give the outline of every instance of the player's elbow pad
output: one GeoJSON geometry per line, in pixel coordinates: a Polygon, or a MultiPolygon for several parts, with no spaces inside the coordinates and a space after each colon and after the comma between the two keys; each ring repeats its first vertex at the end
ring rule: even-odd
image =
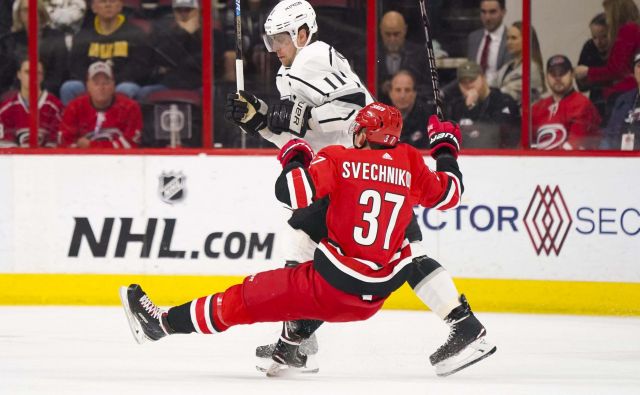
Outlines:
{"type": "Polygon", "coordinates": [[[275,190],[276,198],[281,202],[294,209],[306,207],[311,203],[315,193],[315,189],[310,175],[307,170],[302,167],[300,163],[294,161],[287,164],[276,181],[275,186],[275,190]]]}

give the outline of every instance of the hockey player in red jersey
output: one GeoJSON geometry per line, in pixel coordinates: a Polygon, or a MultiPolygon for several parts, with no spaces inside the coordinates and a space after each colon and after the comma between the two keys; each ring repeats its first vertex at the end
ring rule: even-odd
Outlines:
{"type": "MultiPolygon", "coordinates": [[[[353,136],[349,134],[349,128],[359,111],[374,100],[366,87],[352,70],[346,58],[330,45],[316,38],[318,29],[314,8],[306,0],[283,0],[274,7],[265,21],[265,47],[276,54],[282,65],[276,76],[276,85],[281,96],[280,102],[268,104],[249,92],[229,93],[225,110],[225,117],[239,126],[248,133],[258,134],[275,144],[285,152],[288,144],[297,144],[293,139],[303,137],[310,147],[317,151],[329,145],[353,146],[353,136]]],[[[451,313],[463,306],[452,278],[443,266],[420,250],[422,237],[418,222],[414,219],[404,233],[413,245],[414,268],[407,282],[421,301],[448,324],[451,313]]],[[[278,238],[287,242],[286,265],[292,265],[312,259],[317,243],[327,234],[325,217],[328,198],[315,200],[309,207],[297,207],[288,222],[291,227],[279,234],[278,238]]],[[[286,347],[287,343],[281,338],[277,343],[256,347],[257,369],[264,372],[272,365],[273,359],[280,360],[277,349],[286,347]]],[[[283,332],[313,332],[322,322],[313,320],[306,322],[285,322],[283,332]]],[[[317,353],[318,345],[314,335],[302,343],[301,351],[309,355],[317,353]]],[[[308,373],[318,370],[311,358],[305,369],[308,373]]],[[[449,341],[456,341],[456,332],[451,332],[449,341]]],[[[437,352],[431,362],[437,364],[439,360],[437,352]]]]}
{"type": "MultiPolygon", "coordinates": [[[[29,101],[29,62],[27,58],[20,62],[17,78],[20,83],[20,90],[0,104],[0,147],[29,147],[30,120],[29,101]]],[[[38,108],[39,122],[38,135],[38,146],[44,146],[51,147],[55,146],[63,107],[59,99],[46,90],[41,90],[38,85],[38,108]]],[[[38,63],[38,75],[39,85],[43,81],[45,71],[41,63],[38,63]]]]}
{"type": "MultiPolygon", "coordinates": [[[[224,291],[196,299],[165,311],[156,306],[136,283],[120,290],[121,299],[136,341],[157,340],[169,334],[195,332],[207,334],[224,331],[233,325],[296,320],[319,320],[331,322],[345,322],[368,319],[380,309],[386,298],[409,278],[413,269],[412,245],[404,238],[405,230],[413,215],[412,207],[416,204],[445,210],[458,206],[463,189],[462,177],[456,161],[460,138],[459,127],[447,122],[441,123],[435,116],[431,118],[429,127],[430,139],[437,162],[437,170],[433,171],[426,166],[421,154],[414,147],[398,142],[403,121],[398,110],[380,103],[372,103],[361,110],[351,128],[355,148],[332,146],[322,149],[314,159],[311,148],[301,139],[284,146],[280,156],[285,166],[276,183],[276,198],[293,208],[307,205],[312,201],[328,195],[330,201],[327,216],[328,237],[323,238],[315,252],[313,260],[291,268],[284,268],[258,273],[224,291]]],[[[459,332],[455,342],[448,342],[436,352],[436,370],[439,375],[448,375],[492,354],[497,349],[486,341],[484,328],[473,314],[462,295],[460,307],[451,312],[452,329],[459,332]]],[[[296,332],[287,337],[288,350],[282,350],[288,366],[304,366],[307,357],[298,351],[299,342],[312,334],[296,332]]]]}
{"type": "Polygon", "coordinates": [[[95,62],[89,68],[87,76],[87,85],[88,93],[71,101],[64,112],[61,127],[61,144],[68,147],[87,148],[136,148],[140,140],[142,125],[142,114],[139,105],[134,101],[121,94],[115,92],[115,80],[111,66],[105,62],[95,62]]]}

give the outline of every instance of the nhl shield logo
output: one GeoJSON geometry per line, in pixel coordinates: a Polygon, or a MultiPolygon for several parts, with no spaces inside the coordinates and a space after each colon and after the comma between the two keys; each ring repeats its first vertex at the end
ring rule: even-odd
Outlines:
{"type": "Polygon", "coordinates": [[[174,204],[184,199],[186,193],[185,188],[185,184],[186,176],[180,172],[164,172],[160,175],[159,182],[159,194],[162,201],[169,204],[174,204]]]}

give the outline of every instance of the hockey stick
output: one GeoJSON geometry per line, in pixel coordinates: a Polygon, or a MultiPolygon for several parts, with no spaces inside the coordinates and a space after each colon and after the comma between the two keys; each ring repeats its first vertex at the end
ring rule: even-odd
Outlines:
{"type": "Polygon", "coordinates": [[[439,79],[432,42],[430,24],[426,8],[426,0],[419,0],[421,14],[423,20],[428,62],[430,70],[433,93],[435,98],[437,116],[440,120],[444,120],[443,105],[440,94],[439,79]]]}
{"type": "MultiPolygon", "coordinates": [[[[241,0],[235,0],[235,19],[236,41],[236,53],[235,68],[236,80],[237,92],[244,89],[243,57],[242,45],[241,16],[241,0]]],[[[246,148],[246,134],[244,131],[241,135],[241,147],[242,149],[246,148]]]]}
{"type": "Polygon", "coordinates": [[[243,58],[242,43],[241,20],[241,11],[240,0],[235,0],[235,19],[236,41],[236,56],[235,65],[236,79],[237,91],[244,90],[243,58]]]}

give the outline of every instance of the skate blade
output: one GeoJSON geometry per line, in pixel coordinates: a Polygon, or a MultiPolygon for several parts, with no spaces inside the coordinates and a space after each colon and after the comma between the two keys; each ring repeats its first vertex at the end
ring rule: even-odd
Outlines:
{"type": "Polygon", "coordinates": [[[139,323],[136,319],[131,311],[128,299],[127,291],[127,287],[121,286],[119,290],[119,294],[122,305],[131,331],[134,338],[138,344],[143,344],[146,340],[146,338],[139,323]]]}
{"type": "Polygon", "coordinates": [[[483,336],[469,345],[459,353],[435,365],[437,376],[444,377],[451,375],[476,363],[488,357],[497,351],[497,347],[490,343],[483,336]]]}
{"type": "Polygon", "coordinates": [[[319,367],[314,358],[308,357],[306,366],[301,368],[293,367],[275,362],[273,359],[259,358],[256,364],[256,369],[261,372],[266,374],[267,377],[282,377],[293,376],[301,374],[315,374],[319,372],[319,367]]]}

